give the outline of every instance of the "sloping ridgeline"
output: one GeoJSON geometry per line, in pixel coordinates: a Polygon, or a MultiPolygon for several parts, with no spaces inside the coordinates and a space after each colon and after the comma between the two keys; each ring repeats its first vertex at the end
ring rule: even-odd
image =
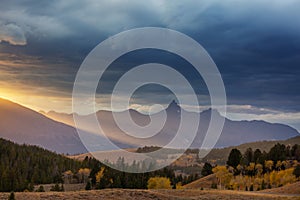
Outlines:
{"type": "Polygon", "coordinates": [[[64,157],[65,156],[54,153],[36,146],[20,145],[14,143],[0,138],[0,192],[19,191],[23,191],[26,189],[31,190],[34,184],[43,184],[50,183],[61,182],[61,176],[62,172],[69,170],[75,171],[79,169],[82,164],[78,161],[64,157]]]}

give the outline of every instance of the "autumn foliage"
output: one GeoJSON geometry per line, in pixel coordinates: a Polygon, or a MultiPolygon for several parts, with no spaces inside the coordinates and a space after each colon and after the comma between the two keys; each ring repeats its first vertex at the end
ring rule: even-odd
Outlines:
{"type": "Polygon", "coordinates": [[[270,151],[269,153],[262,153],[257,150],[253,153],[251,148],[247,149],[243,155],[237,149],[233,149],[228,158],[227,166],[217,166],[213,168],[213,172],[216,176],[218,180],[218,188],[222,189],[245,190],[256,191],[265,189],[278,187],[296,182],[299,177],[298,174],[299,166],[297,151],[298,146],[294,146],[292,149],[280,144],[276,144],[270,151]]]}
{"type": "Polygon", "coordinates": [[[153,177],[148,180],[148,189],[170,189],[172,188],[171,185],[170,179],[165,177],[153,177]]]}

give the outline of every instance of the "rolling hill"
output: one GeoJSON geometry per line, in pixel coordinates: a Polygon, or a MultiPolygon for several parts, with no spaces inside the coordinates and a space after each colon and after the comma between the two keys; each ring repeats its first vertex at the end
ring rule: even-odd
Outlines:
{"type": "Polygon", "coordinates": [[[271,189],[267,189],[259,192],[263,193],[267,193],[274,194],[274,193],[283,194],[300,195],[300,181],[297,182],[292,184],[290,184],[280,187],[271,189]]]}

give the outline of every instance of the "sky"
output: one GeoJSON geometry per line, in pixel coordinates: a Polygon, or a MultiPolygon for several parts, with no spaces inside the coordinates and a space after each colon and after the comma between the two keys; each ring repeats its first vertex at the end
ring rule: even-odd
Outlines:
{"type": "MultiPolygon", "coordinates": [[[[21,1],[2,0],[0,8],[0,97],[6,98],[36,110],[64,112],[72,113],[72,90],[77,71],[84,59],[95,46],[109,37],[126,30],[143,27],[159,27],[168,28],[182,32],[197,41],[204,47],[216,64],[222,76],[226,90],[228,107],[227,116],[232,119],[241,120],[250,120],[254,119],[285,123],[290,125],[300,130],[300,86],[299,82],[300,70],[300,0],[268,0],[264,1],[256,0],[251,1],[231,0],[218,1],[214,0],[190,0],[182,1],[152,0],[146,1],[134,0],[128,1],[124,0],[52,1],[27,0],[21,1]]],[[[174,55],[167,52],[146,50],[138,52],[132,52],[116,61],[110,71],[102,81],[108,86],[99,92],[97,103],[99,109],[107,109],[107,100],[113,81],[131,67],[148,62],[156,61],[181,69],[195,86],[199,96],[204,99],[199,107],[203,110],[209,108],[208,95],[199,76],[195,76],[188,64],[174,55]]],[[[168,90],[155,86],[144,88],[132,98],[132,108],[142,111],[154,103],[159,103],[166,105],[174,98],[168,90]]],[[[193,109],[192,105],[182,105],[188,109],[193,109]]]]}

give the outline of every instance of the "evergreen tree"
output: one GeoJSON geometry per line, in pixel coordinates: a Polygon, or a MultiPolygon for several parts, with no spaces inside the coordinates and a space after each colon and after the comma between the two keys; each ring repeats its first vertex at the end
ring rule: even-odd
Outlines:
{"type": "Polygon", "coordinates": [[[269,159],[274,161],[274,163],[277,163],[277,161],[281,161],[286,160],[286,148],[284,144],[280,144],[278,143],[273,147],[271,148],[268,154],[268,157],[269,159]]]}
{"type": "Polygon", "coordinates": [[[88,181],[85,187],[85,190],[91,190],[92,189],[91,184],[91,183],[92,182],[88,181]]]}
{"type": "Polygon", "coordinates": [[[296,144],[292,147],[291,154],[293,158],[294,159],[300,161],[300,145],[296,144]]]}
{"type": "Polygon", "coordinates": [[[9,200],[15,200],[15,196],[14,192],[11,192],[9,196],[9,200]]]}
{"type": "Polygon", "coordinates": [[[250,191],[254,191],[254,187],[252,183],[249,190],[250,191]]]}
{"type": "Polygon", "coordinates": [[[261,188],[262,190],[266,189],[266,186],[264,180],[263,180],[261,184],[261,188]]]}
{"type": "Polygon", "coordinates": [[[243,156],[244,160],[245,164],[244,162],[245,165],[250,165],[248,164],[254,161],[254,158],[252,148],[248,148],[245,152],[243,156]]]}
{"type": "Polygon", "coordinates": [[[212,174],[213,172],[212,173],[212,168],[213,168],[211,164],[206,162],[203,167],[201,173],[202,176],[206,176],[212,174]]]}
{"type": "Polygon", "coordinates": [[[263,159],[263,155],[260,150],[261,149],[256,149],[254,152],[253,157],[253,161],[256,163],[263,164],[265,160],[263,159]]]}
{"type": "Polygon", "coordinates": [[[295,178],[299,178],[300,176],[300,165],[297,165],[295,168],[293,174],[297,177],[295,178]]]}
{"type": "Polygon", "coordinates": [[[240,163],[242,158],[242,154],[241,153],[238,149],[234,148],[235,149],[232,149],[228,158],[227,165],[232,166],[235,170],[236,168],[240,163]]]}

